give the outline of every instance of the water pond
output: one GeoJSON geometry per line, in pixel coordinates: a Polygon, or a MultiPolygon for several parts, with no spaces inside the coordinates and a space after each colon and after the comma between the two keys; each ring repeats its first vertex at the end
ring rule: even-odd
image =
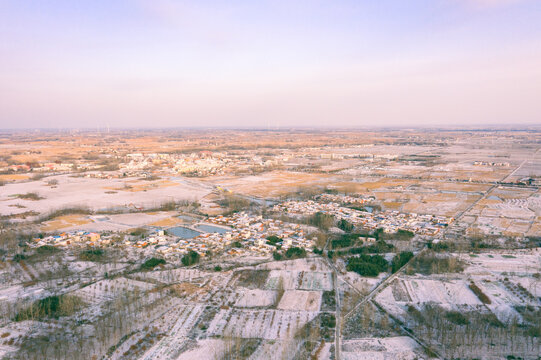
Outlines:
{"type": "Polygon", "coordinates": [[[198,225],[194,227],[204,232],[211,233],[218,233],[223,234],[229,231],[231,231],[230,230],[223,228],[209,225],[203,224],[202,225],[198,225]]]}
{"type": "Polygon", "coordinates": [[[184,239],[188,239],[193,238],[201,234],[200,232],[184,227],[180,226],[179,226],[167,229],[167,232],[171,234],[184,239]]]}

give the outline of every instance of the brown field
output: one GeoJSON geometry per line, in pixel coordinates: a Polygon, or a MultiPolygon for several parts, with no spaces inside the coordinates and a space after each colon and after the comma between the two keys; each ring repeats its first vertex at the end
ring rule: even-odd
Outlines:
{"type": "Polygon", "coordinates": [[[41,230],[46,232],[50,232],[74,226],[77,226],[89,223],[91,222],[91,220],[82,215],[65,215],[56,218],[52,220],[46,222],[41,225],[41,230]]]}
{"type": "Polygon", "coordinates": [[[31,176],[28,174],[1,174],[0,176],[0,180],[3,181],[10,181],[25,180],[29,178],[31,176]]]}
{"type": "Polygon", "coordinates": [[[105,189],[115,191],[122,191],[135,192],[146,191],[154,189],[174,186],[178,186],[180,184],[167,180],[163,180],[151,182],[140,182],[135,180],[125,182],[126,186],[122,187],[102,187],[105,189]]]}
{"type": "Polygon", "coordinates": [[[222,187],[235,193],[265,198],[268,197],[277,197],[289,194],[305,187],[312,187],[316,186],[323,187],[327,186],[335,182],[336,176],[332,175],[295,172],[274,171],[260,175],[235,178],[227,178],[215,179],[222,187]]]}
{"type": "Polygon", "coordinates": [[[389,210],[400,210],[402,207],[403,203],[397,202],[383,202],[383,205],[384,209],[389,210]]]}
{"type": "Polygon", "coordinates": [[[183,223],[183,220],[177,217],[171,217],[163,219],[162,219],[152,223],[148,224],[149,226],[162,227],[166,227],[173,226],[178,224],[183,223]]]}

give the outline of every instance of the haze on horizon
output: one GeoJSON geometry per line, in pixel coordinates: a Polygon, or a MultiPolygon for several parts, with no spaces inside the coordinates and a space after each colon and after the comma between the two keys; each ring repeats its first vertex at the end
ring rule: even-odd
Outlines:
{"type": "Polygon", "coordinates": [[[534,0],[475,0],[287,1],[189,1],[161,0],[109,1],[105,0],[53,1],[0,0],[0,128],[110,127],[271,126],[422,126],[488,124],[541,124],[541,2],[534,0]]]}

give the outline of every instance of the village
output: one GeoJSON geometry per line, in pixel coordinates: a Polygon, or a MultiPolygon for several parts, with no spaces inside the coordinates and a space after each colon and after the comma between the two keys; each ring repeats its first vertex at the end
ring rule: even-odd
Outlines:
{"type": "MultiPolygon", "coordinates": [[[[202,257],[212,254],[236,257],[251,256],[268,257],[278,248],[286,250],[294,246],[312,252],[315,246],[315,239],[308,234],[318,229],[313,227],[252,214],[244,210],[227,216],[222,215],[212,216],[192,224],[167,228],[149,227],[147,232],[141,236],[127,235],[120,237],[114,232],[106,232],[105,235],[94,232],[78,231],[64,232],[35,239],[31,246],[36,247],[46,245],[64,248],[74,247],[84,247],[99,248],[111,246],[133,248],[138,249],[147,256],[161,256],[169,260],[177,260],[190,251],[195,251],[202,257]],[[277,237],[279,241],[269,242],[269,237],[277,237]]],[[[397,211],[376,211],[368,206],[360,210],[340,204],[371,204],[375,199],[331,194],[322,194],[309,201],[286,201],[271,207],[271,213],[284,214],[296,217],[305,217],[320,213],[331,215],[337,220],[346,220],[359,229],[371,232],[381,228],[386,233],[395,233],[400,230],[411,232],[415,235],[426,236],[435,236],[454,220],[439,216],[401,213],[397,211]]]]}
{"type": "Polygon", "coordinates": [[[55,235],[49,235],[42,238],[35,238],[30,246],[36,248],[46,245],[62,248],[78,247],[89,248],[102,248],[110,246],[123,247],[139,249],[147,256],[159,255],[169,260],[177,259],[191,251],[196,251],[202,258],[211,253],[217,255],[223,254],[235,257],[250,256],[268,256],[279,247],[285,250],[291,247],[299,247],[311,252],[314,246],[314,241],[305,237],[305,232],[301,225],[288,223],[272,219],[263,219],[261,215],[257,216],[248,215],[245,211],[227,216],[210,217],[205,221],[189,226],[180,226],[163,230],[149,229],[149,233],[143,236],[124,236],[121,241],[117,234],[108,232],[106,236],[98,233],[79,231],[65,232],[55,235]],[[280,238],[278,242],[270,244],[268,239],[271,235],[280,238]]]}
{"type": "MultiPolygon", "coordinates": [[[[315,214],[319,212],[328,214],[334,216],[336,219],[349,221],[352,224],[366,230],[375,230],[381,228],[387,233],[395,233],[399,230],[410,231],[417,235],[436,236],[440,231],[448,226],[454,220],[451,218],[446,218],[442,216],[428,215],[422,215],[414,213],[401,213],[395,210],[387,210],[375,213],[372,208],[367,206],[364,210],[342,206],[340,203],[334,202],[323,203],[315,201],[287,201],[273,206],[272,211],[280,213],[281,212],[295,216],[307,216],[315,214]]],[[[359,202],[355,202],[349,197],[340,198],[335,196],[331,199],[343,199],[342,202],[359,203],[366,203],[366,200],[359,200],[359,202]]]]}
{"type": "Polygon", "coordinates": [[[478,358],[494,360],[516,355],[529,360],[539,353],[540,256],[539,249],[541,196],[535,181],[540,175],[536,136],[529,134],[402,133],[375,137],[351,136],[344,132],[333,134],[247,133],[241,131],[225,135],[216,134],[157,137],[130,135],[84,137],[83,145],[64,150],[65,144],[52,137],[50,141],[23,142],[1,157],[0,208],[1,221],[0,280],[0,356],[9,359],[41,358],[100,359],[230,359],[233,352],[252,360],[273,358],[325,360],[379,358],[387,359],[478,358]],[[253,146],[251,136],[258,136],[266,147],[253,146]],[[331,137],[342,145],[326,146],[331,137]]]}

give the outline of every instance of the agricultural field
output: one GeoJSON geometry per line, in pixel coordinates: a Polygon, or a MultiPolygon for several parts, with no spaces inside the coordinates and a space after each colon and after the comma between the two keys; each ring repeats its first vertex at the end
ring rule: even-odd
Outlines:
{"type": "Polygon", "coordinates": [[[326,360],[355,359],[535,359],[541,351],[541,247],[540,138],[536,131],[390,130],[386,131],[328,130],[217,131],[210,130],[132,131],[111,133],[41,134],[16,133],[0,136],[0,357],[7,359],[251,359],[326,360]]]}

